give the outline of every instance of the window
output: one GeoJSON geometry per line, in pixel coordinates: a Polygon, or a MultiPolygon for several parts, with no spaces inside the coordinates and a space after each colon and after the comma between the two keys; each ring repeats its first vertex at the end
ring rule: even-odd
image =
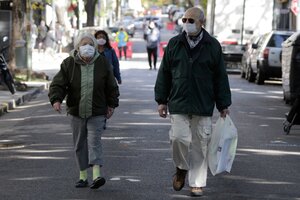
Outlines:
{"type": "Polygon", "coordinates": [[[276,34],[272,35],[272,36],[267,46],[270,47],[274,47],[281,48],[281,44],[290,36],[288,35],[283,35],[276,34]]]}

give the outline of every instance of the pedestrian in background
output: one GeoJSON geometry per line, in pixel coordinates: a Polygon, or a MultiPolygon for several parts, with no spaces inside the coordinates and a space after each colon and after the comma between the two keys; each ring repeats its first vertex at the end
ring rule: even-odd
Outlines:
{"type": "Polygon", "coordinates": [[[53,56],[54,56],[55,50],[57,45],[57,41],[55,37],[55,31],[52,26],[50,26],[45,38],[43,44],[45,51],[45,53],[49,54],[53,56]]]}
{"type": "Polygon", "coordinates": [[[150,68],[148,69],[152,70],[152,60],[153,58],[153,62],[154,70],[156,70],[157,56],[158,47],[160,42],[160,32],[155,22],[153,21],[151,21],[148,26],[148,27],[145,32],[144,37],[147,43],[146,45],[147,47],[148,60],[149,66],[150,68]]]}
{"type": "Polygon", "coordinates": [[[60,70],[54,77],[49,89],[49,99],[54,109],[59,112],[61,111],[61,104],[67,95],[67,111],[70,116],[74,145],[74,150],[79,171],[79,181],[75,183],[75,187],[80,188],[88,186],[88,178],[87,169],[92,166],[93,176],[93,181],[89,188],[96,189],[105,184],[105,180],[100,173],[100,169],[103,165],[103,158],[101,138],[104,129],[103,128],[106,118],[110,118],[113,114],[114,108],[118,106],[118,99],[119,93],[118,86],[114,77],[111,66],[107,60],[97,52],[98,45],[94,36],[88,33],[84,33],[75,40],[74,46],[75,50],[71,51],[70,56],[63,60],[60,70]]]}
{"type": "Polygon", "coordinates": [[[179,191],[184,187],[187,171],[191,196],[199,196],[203,195],[203,189],[206,185],[207,175],[207,148],[212,132],[212,117],[215,104],[221,117],[225,117],[229,112],[228,108],[231,104],[231,94],[227,75],[223,59],[221,46],[218,41],[207,32],[202,26],[205,21],[204,11],[196,6],[186,11],[182,20],[184,32],[170,39],[167,46],[159,69],[155,86],[155,99],[158,104],[158,112],[161,117],[166,118],[169,109],[171,124],[171,128],[169,133],[171,144],[174,163],[176,167],[176,173],[173,178],[173,186],[174,190],[179,191]]]}
{"type": "MultiPolygon", "coordinates": [[[[114,75],[118,83],[118,84],[122,84],[121,76],[120,71],[119,65],[119,61],[116,54],[114,49],[111,47],[109,39],[107,32],[103,30],[99,30],[94,35],[97,40],[98,45],[98,49],[99,53],[105,57],[109,62],[111,65],[112,66],[114,75]]],[[[104,129],[106,129],[106,124],[107,120],[105,119],[104,129]]]]}
{"type": "Polygon", "coordinates": [[[33,51],[35,49],[36,43],[38,36],[38,27],[36,25],[34,19],[31,23],[31,43],[32,45],[31,46],[33,51]]]}
{"type": "Polygon", "coordinates": [[[105,56],[113,68],[113,72],[118,84],[122,84],[121,76],[120,72],[119,61],[115,51],[110,44],[110,41],[107,32],[103,30],[99,30],[94,35],[97,40],[98,46],[98,50],[101,55],[105,56]]]}
{"type": "Polygon", "coordinates": [[[45,47],[45,44],[44,44],[47,34],[48,30],[49,30],[44,20],[41,20],[40,25],[38,27],[38,36],[37,40],[38,44],[38,52],[42,51],[40,50],[43,49],[44,51],[45,47]]]}
{"type": "Polygon", "coordinates": [[[58,22],[56,22],[55,27],[55,33],[56,45],[55,52],[60,53],[62,52],[62,40],[64,33],[64,27],[58,22]]]}
{"type": "Polygon", "coordinates": [[[125,31],[123,27],[121,27],[119,31],[116,34],[115,41],[116,41],[118,45],[119,54],[119,58],[121,61],[122,57],[122,51],[123,51],[125,59],[126,61],[127,57],[127,52],[126,54],[127,49],[128,35],[126,31],[125,31]]]}
{"type": "Polygon", "coordinates": [[[292,106],[289,112],[286,117],[286,121],[283,123],[287,126],[291,126],[290,127],[294,124],[299,124],[300,122],[298,121],[300,113],[300,94],[299,92],[296,96],[296,98],[292,105],[292,106]]]}

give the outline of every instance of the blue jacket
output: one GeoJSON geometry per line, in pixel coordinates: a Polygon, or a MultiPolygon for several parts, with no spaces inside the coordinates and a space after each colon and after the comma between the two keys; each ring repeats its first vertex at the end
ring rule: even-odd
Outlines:
{"type": "Polygon", "coordinates": [[[119,82],[121,81],[121,77],[119,65],[119,61],[115,52],[113,48],[109,49],[110,48],[105,48],[104,50],[104,54],[106,58],[113,67],[113,72],[115,77],[118,81],[119,82]]]}
{"type": "Polygon", "coordinates": [[[122,47],[127,46],[128,36],[128,34],[124,31],[118,31],[116,34],[116,35],[115,39],[118,44],[118,47],[122,47]]]}

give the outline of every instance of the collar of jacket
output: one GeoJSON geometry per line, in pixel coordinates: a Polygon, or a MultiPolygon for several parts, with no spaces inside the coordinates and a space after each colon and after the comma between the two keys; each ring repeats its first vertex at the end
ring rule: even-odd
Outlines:
{"type": "Polygon", "coordinates": [[[199,43],[198,43],[196,47],[191,49],[186,38],[186,34],[185,30],[182,34],[179,35],[179,41],[185,46],[188,53],[191,57],[193,61],[197,60],[201,55],[201,53],[200,49],[204,48],[202,44],[211,44],[212,42],[212,38],[208,32],[204,29],[203,30],[203,37],[199,43]],[[200,48],[196,48],[198,46],[200,45],[201,44],[200,48]]]}

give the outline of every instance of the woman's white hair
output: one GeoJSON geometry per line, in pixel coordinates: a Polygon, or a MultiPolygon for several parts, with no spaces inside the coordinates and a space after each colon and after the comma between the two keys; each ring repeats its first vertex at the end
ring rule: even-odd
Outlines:
{"type": "Polygon", "coordinates": [[[85,32],[83,33],[82,33],[78,36],[77,37],[76,39],[75,37],[74,44],[74,48],[77,50],[79,50],[79,46],[81,41],[85,38],[88,38],[92,40],[93,41],[93,45],[95,48],[96,50],[98,46],[96,38],[91,33],[85,32]]]}

